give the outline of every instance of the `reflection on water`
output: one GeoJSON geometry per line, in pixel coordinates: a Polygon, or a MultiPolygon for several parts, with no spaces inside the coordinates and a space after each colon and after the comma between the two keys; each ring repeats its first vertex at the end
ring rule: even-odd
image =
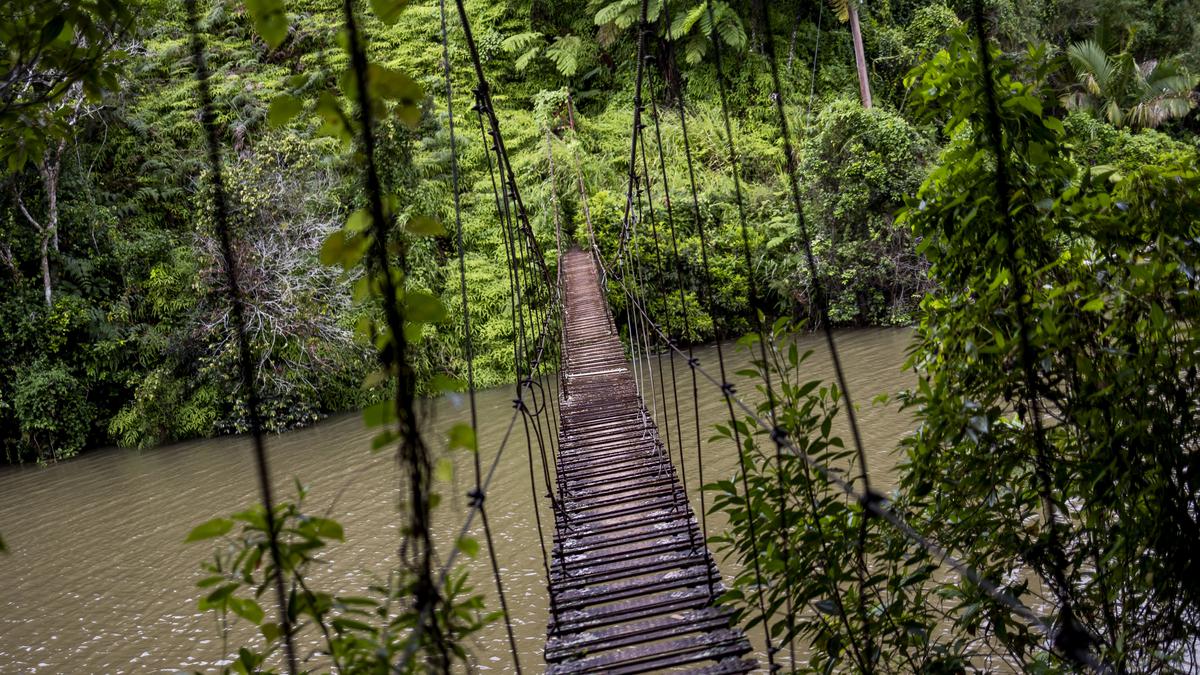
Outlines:
{"type": "MultiPolygon", "coordinates": [[[[0,670],[7,672],[87,672],[120,673],[209,669],[228,658],[213,615],[196,612],[198,564],[209,552],[209,545],[182,543],[193,525],[253,503],[258,498],[251,455],[246,439],[223,438],[183,443],[146,452],[104,450],[49,468],[29,467],[0,469],[0,526],[12,554],[0,557],[0,670]]],[[[384,576],[397,549],[399,473],[390,454],[369,452],[371,433],[353,413],[331,419],[315,427],[270,438],[268,445],[279,496],[294,495],[293,477],[310,487],[309,512],[327,511],[345,525],[347,540],[328,551],[329,563],[313,581],[322,588],[356,595],[384,576]]],[[[547,611],[539,535],[532,522],[530,481],[523,430],[518,424],[487,495],[488,513],[524,665],[540,670],[547,611]]],[[[896,329],[839,332],[838,339],[874,474],[890,475],[897,440],[910,429],[910,421],[892,407],[871,406],[871,399],[879,393],[893,393],[909,385],[911,376],[900,370],[910,332],[896,329]]],[[[485,463],[494,457],[513,410],[511,387],[479,393],[480,444],[485,463]]],[[[446,506],[436,512],[437,530],[448,534],[461,524],[472,479],[468,461],[460,461],[456,484],[445,491],[446,506]]],[[[493,625],[478,635],[473,646],[479,670],[508,671],[510,659],[502,625],[493,625]]],[[[430,404],[431,443],[441,451],[441,429],[466,418],[466,401],[447,399],[430,404]]],[[[737,460],[730,445],[705,443],[703,450],[705,480],[731,475],[737,460]]],[[[719,390],[701,383],[700,403],[701,437],[706,441],[726,412],[719,390]]],[[[685,365],[679,362],[683,441],[695,457],[695,425],[685,365]]],[[[822,342],[816,336],[803,339],[815,352],[808,365],[814,377],[832,377],[822,342]]],[[[732,374],[751,358],[744,351],[726,348],[730,375],[741,392],[751,392],[754,384],[732,374]]],[[[482,554],[468,565],[476,587],[491,597],[491,573],[482,554]]],[[[703,367],[717,367],[714,348],[696,350],[703,367]]],[[[688,492],[696,501],[697,471],[688,470],[688,492]]]]}

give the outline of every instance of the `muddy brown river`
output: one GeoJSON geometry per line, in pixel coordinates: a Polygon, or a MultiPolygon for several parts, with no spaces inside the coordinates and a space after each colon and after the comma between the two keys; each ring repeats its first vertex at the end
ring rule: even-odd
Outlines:
{"type": "MultiPolygon", "coordinates": [[[[11,552],[0,556],[0,673],[140,673],[212,670],[227,664],[241,631],[235,630],[226,646],[213,614],[197,612],[199,563],[211,553],[212,543],[184,544],[185,535],[198,523],[245,508],[258,499],[249,442],[242,438],[221,438],[181,443],[146,451],[103,449],[57,465],[0,468],[0,527],[11,552]]],[[[372,431],[365,429],[358,414],[347,414],[326,420],[311,428],[267,438],[279,497],[294,496],[293,478],[310,487],[309,512],[328,512],[345,526],[346,542],[333,545],[324,556],[331,562],[313,581],[324,589],[356,595],[386,574],[397,548],[399,472],[390,453],[371,453],[372,431]]],[[[487,501],[523,667],[540,672],[547,615],[545,581],[533,508],[524,438],[517,433],[501,458],[487,501]]],[[[898,459],[892,449],[913,424],[894,404],[872,405],[875,395],[896,392],[912,384],[911,375],[900,370],[912,332],[905,329],[839,331],[838,339],[874,476],[885,484],[898,459]]],[[[702,384],[699,398],[706,480],[731,477],[737,459],[729,443],[707,443],[713,425],[727,414],[719,390],[702,384]]],[[[485,464],[493,458],[511,415],[512,387],[479,392],[481,450],[485,464]]],[[[511,660],[502,624],[493,624],[469,643],[478,671],[510,672],[511,660]]],[[[473,478],[465,461],[436,516],[439,531],[449,533],[461,524],[473,478]]],[[[466,419],[466,401],[460,396],[428,402],[431,445],[441,451],[445,427],[466,419]]],[[[833,377],[822,339],[811,335],[800,341],[815,352],[808,365],[813,377],[833,377]]],[[[467,563],[474,585],[492,601],[492,581],[484,553],[467,563]]],[[[694,458],[695,429],[690,401],[683,408],[684,441],[694,458]]],[[[726,347],[732,374],[751,358],[745,351],[726,347]]],[[[697,350],[702,366],[716,370],[715,349],[697,350]]],[[[688,493],[698,507],[696,471],[688,471],[688,493]]],[[[740,392],[752,392],[754,383],[733,376],[740,392]]]]}

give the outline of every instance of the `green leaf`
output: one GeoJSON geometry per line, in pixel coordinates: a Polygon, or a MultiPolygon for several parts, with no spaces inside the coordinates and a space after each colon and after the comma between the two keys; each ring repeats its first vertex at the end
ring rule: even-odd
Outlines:
{"type": "Polygon", "coordinates": [[[363,208],[355,211],[347,218],[345,229],[351,232],[362,232],[368,229],[372,223],[372,218],[368,209],[363,208]]]}
{"type": "Polygon", "coordinates": [[[65,18],[62,14],[57,14],[46,23],[43,27],[40,36],[41,45],[45,46],[56,40],[63,32],[67,24],[65,18]]]}
{"type": "Polygon", "coordinates": [[[257,602],[252,599],[231,597],[229,601],[229,606],[232,611],[239,616],[257,625],[261,623],[264,617],[264,612],[257,602]]]}
{"type": "Polygon", "coordinates": [[[407,292],[405,300],[406,318],[411,321],[425,323],[443,321],[446,317],[446,311],[440,300],[429,292],[419,290],[407,292]]]}
{"type": "Polygon", "coordinates": [[[469,424],[463,423],[457,423],[450,428],[448,443],[450,449],[463,448],[473,452],[477,450],[477,441],[475,431],[469,424]]]}
{"type": "Polygon", "coordinates": [[[1082,308],[1083,311],[1092,312],[1096,312],[1103,311],[1105,307],[1105,301],[1101,298],[1094,298],[1086,303],[1082,308]]]}
{"type": "Polygon", "coordinates": [[[318,536],[328,539],[332,539],[340,541],[344,541],[344,531],[342,525],[335,520],[324,518],[312,518],[310,522],[316,526],[316,532],[318,536]]]}
{"type": "Polygon", "coordinates": [[[301,111],[302,107],[300,100],[293,96],[286,94],[281,94],[273,99],[269,107],[268,114],[268,121],[271,126],[276,127],[280,127],[284,125],[293,118],[301,111]]]}
{"type": "Polygon", "coordinates": [[[434,476],[437,481],[448,482],[453,479],[454,471],[454,463],[448,458],[443,457],[438,459],[435,465],[434,476]]]}
{"type": "Polygon", "coordinates": [[[269,642],[273,642],[277,640],[283,635],[278,623],[271,623],[264,623],[259,626],[259,629],[264,638],[269,642]]]}
{"type": "Polygon", "coordinates": [[[405,225],[405,229],[414,234],[425,236],[440,236],[445,234],[445,229],[442,223],[438,219],[428,216],[414,216],[407,221],[405,225]]]}
{"type": "Polygon", "coordinates": [[[324,91],[319,95],[315,110],[324,122],[318,130],[318,134],[335,138],[347,145],[352,139],[350,128],[350,121],[342,109],[335,95],[329,91],[324,91]]]}
{"type": "Polygon", "coordinates": [[[195,542],[222,536],[231,531],[234,525],[234,521],[224,518],[217,518],[206,522],[194,528],[188,535],[185,542],[195,542]]]}
{"type": "Polygon", "coordinates": [[[368,68],[368,83],[371,93],[386,100],[394,100],[409,104],[419,103],[424,97],[423,89],[419,83],[406,73],[400,70],[389,68],[376,64],[371,64],[368,68]]]}
{"type": "Polygon", "coordinates": [[[372,440],[372,451],[377,451],[385,447],[401,437],[398,433],[391,429],[387,429],[375,435],[372,440]]]}
{"type": "Polygon", "coordinates": [[[391,25],[395,24],[398,20],[401,13],[408,6],[408,0],[371,0],[371,6],[373,11],[384,24],[391,25]]]}
{"type": "Polygon", "coordinates": [[[375,427],[390,423],[396,419],[395,415],[394,402],[390,400],[384,400],[370,406],[363,410],[363,417],[365,424],[369,427],[375,427]]]}
{"type": "Polygon", "coordinates": [[[322,264],[329,266],[335,265],[341,262],[346,246],[346,234],[341,230],[337,230],[330,234],[322,245],[319,254],[319,259],[322,264]]]}
{"type": "Polygon", "coordinates": [[[469,537],[460,537],[456,543],[456,547],[466,555],[473,558],[477,555],[480,549],[480,546],[477,540],[469,537]]]}
{"type": "Polygon", "coordinates": [[[289,26],[287,20],[283,0],[247,0],[246,5],[255,29],[272,49],[277,48],[287,38],[289,26]]]}

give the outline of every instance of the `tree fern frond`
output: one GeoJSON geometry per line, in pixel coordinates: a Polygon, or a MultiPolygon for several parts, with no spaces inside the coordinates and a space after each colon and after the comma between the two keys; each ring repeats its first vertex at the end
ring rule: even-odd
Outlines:
{"type": "Polygon", "coordinates": [[[507,38],[501,42],[501,47],[506,51],[510,53],[514,53],[526,51],[533,47],[537,41],[543,37],[542,33],[534,31],[530,31],[516,34],[507,38]]]}
{"type": "Polygon", "coordinates": [[[573,77],[578,70],[579,58],[583,48],[583,41],[576,35],[567,35],[558,38],[546,51],[547,57],[553,61],[559,73],[566,77],[573,77]]]}
{"type": "Polygon", "coordinates": [[[594,17],[595,24],[599,26],[611,23],[622,29],[627,28],[635,23],[640,17],[640,5],[638,0],[617,0],[601,8],[594,17]]]}
{"type": "Polygon", "coordinates": [[[694,26],[703,18],[707,17],[707,8],[703,1],[701,3],[693,7],[686,12],[681,12],[676,14],[669,31],[670,39],[677,40],[689,34],[694,26]]]}
{"type": "Polygon", "coordinates": [[[830,5],[836,12],[840,22],[845,23],[849,21],[850,3],[853,0],[830,0],[830,5]]]}
{"type": "Polygon", "coordinates": [[[540,48],[537,47],[530,49],[517,58],[514,65],[516,70],[520,72],[527,68],[529,64],[540,52],[540,48]]]}
{"type": "Polygon", "coordinates": [[[707,51],[708,44],[708,40],[703,34],[697,33],[692,35],[686,42],[684,46],[685,60],[688,64],[695,65],[700,63],[703,59],[707,51]]]}

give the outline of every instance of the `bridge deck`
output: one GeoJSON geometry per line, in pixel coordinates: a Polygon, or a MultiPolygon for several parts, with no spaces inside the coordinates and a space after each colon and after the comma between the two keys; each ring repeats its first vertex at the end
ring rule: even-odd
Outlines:
{"type": "Polygon", "coordinates": [[[752,648],[743,633],[731,625],[729,609],[714,607],[713,598],[721,592],[719,576],[683,490],[636,389],[634,378],[606,307],[592,259],[586,252],[570,251],[563,261],[566,281],[563,391],[557,475],[562,511],[557,517],[550,594],[557,618],[551,617],[545,654],[549,673],[627,673],[686,668],[705,673],[745,673],[757,665],[743,658],[752,648]]]}

